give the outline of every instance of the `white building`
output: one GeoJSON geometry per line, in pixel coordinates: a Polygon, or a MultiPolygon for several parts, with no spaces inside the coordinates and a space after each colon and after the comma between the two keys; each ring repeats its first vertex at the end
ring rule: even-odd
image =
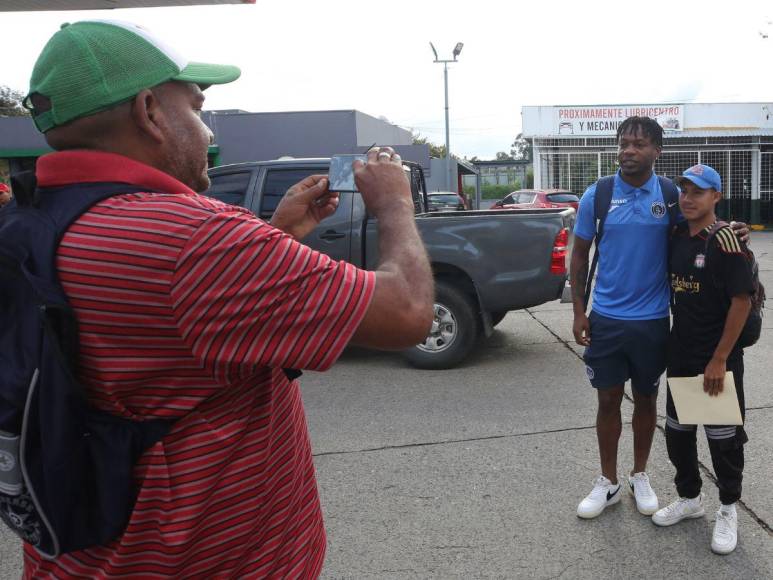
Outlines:
{"type": "Polygon", "coordinates": [[[678,104],[567,106],[527,106],[522,108],[523,134],[534,142],[534,187],[569,189],[579,193],[600,177],[616,171],[616,129],[625,118],[636,115],[655,117],[664,128],[664,150],[654,169],[658,174],[674,177],[694,164],[705,163],[715,168],[722,175],[725,197],[718,212],[726,219],[740,219],[754,223],[773,223],[773,103],[690,103],[678,104]]]}

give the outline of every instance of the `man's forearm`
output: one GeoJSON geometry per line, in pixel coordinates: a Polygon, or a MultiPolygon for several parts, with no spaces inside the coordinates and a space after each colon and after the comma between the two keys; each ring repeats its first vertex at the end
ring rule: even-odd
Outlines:
{"type": "Polygon", "coordinates": [[[725,323],[722,335],[713,356],[721,360],[726,361],[735,344],[736,344],[746,322],[751,306],[750,296],[746,295],[741,297],[733,297],[731,303],[725,323]]]}
{"type": "Polygon", "coordinates": [[[570,283],[572,295],[573,309],[575,313],[584,312],[586,308],[585,301],[585,289],[587,281],[589,265],[587,260],[580,262],[575,266],[575,262],[573,259],[570,270],[570,283]]]}
{"type": "Polygon", "coordinates": [[[585,291],[588,277],[589,265],[590,242],[575,237],[575,242],[570,261],[570,283],[572,295],[573,310],[575,315],[584,314],[586,309],[585,298],[585,291]]]}
{"type": "Polygon", "coordinates": [[[415,300],[417,304],[431,304],[434,298],[434,290],[431,269],[426,251],[416,226],[412,203],[400,203],[390,208],[386,218],[378,220],[379,249],[379,259],[378,270],[390,274],[396,284],[403,286],[407,296],[415,300]]]}

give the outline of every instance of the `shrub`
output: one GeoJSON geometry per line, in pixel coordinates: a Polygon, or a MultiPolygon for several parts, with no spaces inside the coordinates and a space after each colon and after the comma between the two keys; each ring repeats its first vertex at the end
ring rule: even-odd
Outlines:
{"type": "Polygon", "coordinates": [[[501,199],[511,192],[522,188],[519,180],[513,183],[505,185],[499,185],[487,184],[482,186],[481,191],[481,197],[484,199],[501,199]]]}

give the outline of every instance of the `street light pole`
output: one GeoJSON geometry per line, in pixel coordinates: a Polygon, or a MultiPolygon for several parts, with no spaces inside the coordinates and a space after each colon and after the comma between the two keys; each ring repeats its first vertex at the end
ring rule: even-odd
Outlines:
{"type": "Polygon", "coordinates": [[[457,58],[461,51],[463,46],[463,42],[458,42],[455,46],[452,53],[453,55],[453,60],[442,60],[438,58],[437,52],[432,42],[429,42],[435,57],[434,63],[444,63],[444,79],[445,101],[445,134],[446,156],[446,191],[455,191],[451,188],[452,176],[452,168],[450,150],[449,110],[448,87],[448,73],[447,64],[453,62],[457,62],[457,58]]]}
{"type": "Polygon", "coordinates": [[[445,133],[446,155],[446,180],[447,184],[446,191],[454,191],[451,187],[452,175],[452,171],[450,151],[449,111],[448,86],[448,76],[447,63],[444,61],[444,75],[445,97],[445,133]]]}

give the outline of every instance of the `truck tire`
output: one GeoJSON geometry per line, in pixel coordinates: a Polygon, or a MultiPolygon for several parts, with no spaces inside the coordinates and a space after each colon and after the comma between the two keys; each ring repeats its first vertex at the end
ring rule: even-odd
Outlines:
{"type": "Polygon", "coordinates": [[[474,346],[479,333],[480,321],[472,301],[462,292],[447,282],[437,281],[432,330],[424,342],[402,353],[416,367],[422,369],[448,369],[454,367],[467,357],[474,346]]]}
{"type": "Polygon", "coordinates": [[[506,316],[508,313],[508,311],[496,311],[494,312],[490,312],[491,323],[492,327],[496,327],[506,316]]]}

